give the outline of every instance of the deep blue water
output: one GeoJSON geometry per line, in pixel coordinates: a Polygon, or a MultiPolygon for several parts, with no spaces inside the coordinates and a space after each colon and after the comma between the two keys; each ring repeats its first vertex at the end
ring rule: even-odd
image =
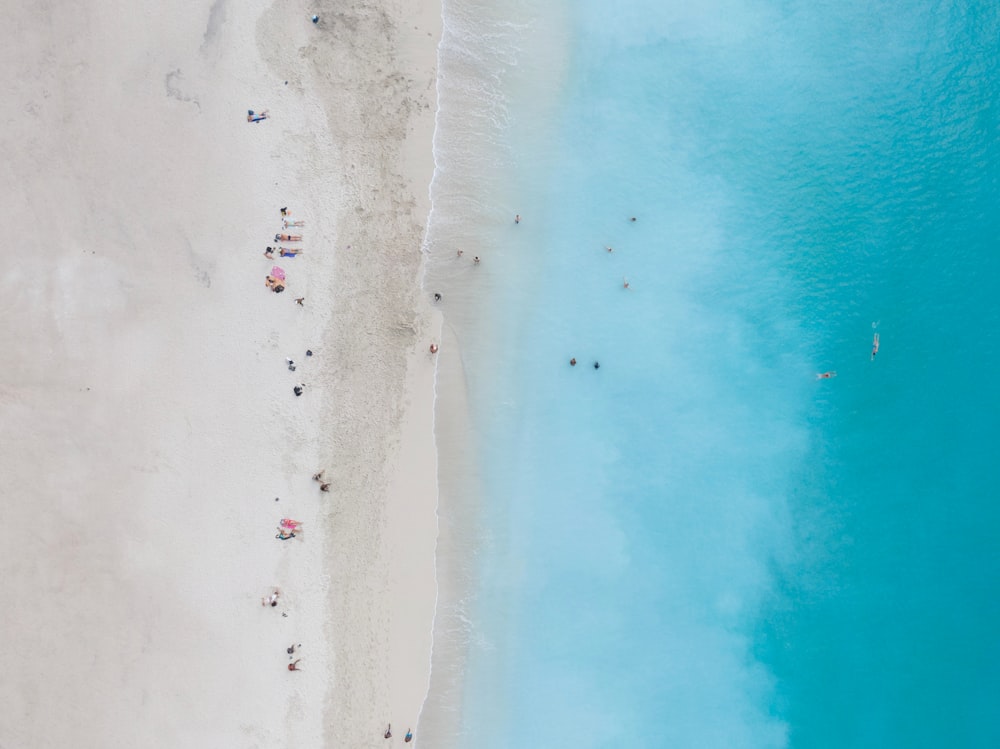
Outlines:
{"type": "Polygon", "coordinates": [[[472,0],[448,0],[441,56],[441,96],[428,281],[445,290],[445,313],[460,340],[469,394],[478,507],[470,538],[466,662],[450,736],[455,747],[1000,747],[1000,691],[998,511],[995,506],[998,403],[992,378],[1000,368],[996,283],[1000,276],[1000,6],[994,3],[804,2],[691,4],[633,0],[614,7],[588,0],[537,10],[517,0],[485,7],[472,0]],[[877,358],[870,357],[873,333],[882,339],[877,358]]]}

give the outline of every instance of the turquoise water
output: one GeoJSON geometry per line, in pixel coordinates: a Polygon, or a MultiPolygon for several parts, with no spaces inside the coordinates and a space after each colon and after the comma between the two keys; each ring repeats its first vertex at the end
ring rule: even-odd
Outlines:
{"type": "Polygon", "coordinates": [[[694,10],[684,3],[631,0],[614,9],[590,0],[535,9],[526,2],[447,1],[427,284],[443,291],[445,319],[458,337],[469,395],[473,462],[465,469],[475,516],[442,505],[443,523],[464,518],[466,586],[441,608],[453,621],[434,656],[459,641],[463,678],[457,683],[434,682],[426,717],[438,730],[421,738],[441,747],[1000,747],[1000,690],[998,513],[994,500],[997,345],[1000,214],[1000,7],[993,3],[711,3],[694,10]],[[882,339],[877,359],[869,356],[874,332],[882,339]]]}

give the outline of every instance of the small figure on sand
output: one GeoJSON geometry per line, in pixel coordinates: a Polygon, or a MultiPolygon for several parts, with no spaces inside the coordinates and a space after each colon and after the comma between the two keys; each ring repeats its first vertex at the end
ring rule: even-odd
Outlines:
{"type": "Polygon", "coordinates": [[[299,662],[300,664],[301,659],[296,659],[296,660],[288,664],[287,667],[289,671],[298,671],[302,670],[298,667],[299,662]]]}
{"type": "Polygon", "coordinates": [[[262,599],[261,605],[265,607],[268,606],[272,607],[276,607],[280,592],[278,589],[275,589],[271,595],[263,598],[262,599]]]}
{"type": "Polygon", "coordinates": [[[299,297],[301,298],[296,298],[295,301],[299,306],[304,306],[304,303],[305,297],[299,297]]]}
{"type": "Polygon", "coordinates": [[[266,276],[266,286],[275,293],[279,293],[283,292],[285,288],[283,279],[280,279],[271,275],[266,276]]]}
{"type": "Polygon", "coordinates": [[[269,115],[267,109],[259,113],[255,113],[254,110],[248,110],[247,119],[248,122],[251,122],[255,123],[267,119],[269,115]]]}
{"type": "Polygon", "coordinates": [[[413,736],[412,731],[408,728],[407,732],[404,738],[404,742],[409,744],[412,740],[413,736]]]}
{"type": "Polygon", "coordinates": [[[443,296],[439,293],[434,293],[433,298],[435,302],[437,302],[441,301],[442,297],[443,296]]]}
{"type": "Polygon", "coordinates": [[[288,215],[291,215],[287,207],[284,207],[280,208],[280,214],[284,217],[288,215]]]}
{"type": "Polygon", "coordinates": [[[305,226],[305,220],[297,220],[293,221],[283,220],[283,228],[296,227],[301,227],[305,226]]]}
{"type": "Polygon", "coordinates": [[[294,362],[291,358],[286,358],[287,366],[288,370],[290,371],[294,371],[296,370],[296,366],[294,362]]]}
{"type": "Polygon", "coordinates": [[[295,653],[295,652],[297,648],[301,648],[301,644],[297,645],[293,643],[293,644],[289,646],[286,650],[286,651],[290,656],[295,653]]]}
{"type": "Polygon", "coordinates": [[[277,233],[275,237],[274,241],[278,242],[283,241],[302,241],[302,235],[283,233],[277,233]]]}
{"type": "Polygon", "coordinates": [[[873,345],[871,353],[871,360],[874,360],[877,354],[879,349],[880,338],[878,332],[875,332],[873,339],[873,345]]]}
{"type": "Polygon", "coordinates": [[[387,728],[384,734],[384,739],[388,739],[392,737],[391,728],[391,724],[392,723],[388,724],[387,728]]]}
{"type": "Polygon", "coordinates": [[[321,483],[320,487],[320,491],[325,492],[329,492],[330,486],[332,485],[328,482],[324,482],[326,483],[321,483]]]}
{"type": "Polygon", "coordinates": [[[312,480],[319,482],[322,480],[325,469],[319,471],[312,476],[312,480]]]}
{"type": "MultiPolygon", "coordinates": [[[[275,538],[281,540],[289,540],[296,537],[296,533],[293,531],[289,531],[287,532],[283,529],[279,529],[278,535],[276,534],[275,538]]],[[[276,605],[275,603],[271,605],[276,605]]]]}
{"type": "Polygon", "coordinates": [[[282,518],[279,523],[279,527],[291,531],[300,531],[302,525],[301,521],[294,520],[289,518],[282,518]]]}
{"type": "Polygon", "coordinates": [[[435,343],[431,343],[429,349],[430,353],[435,355],[438,351],[438,345],[435,343]]]}
{"type": "Polygon", "coordinates": [[[293,392],[297,397],[302,395],[304,391],[304,384],[300,384],[293,387],[293,392]]]}
{"type": "Polygon", "coordinates": [[[478,265],[479,263],[480,265],[480,260],[479,256],[475,256],[474,259],[474,264],[478,265]]]}
{"type": "Polygon", "coordinates": [[[270,246],[267,246],[264,252],[264,256],[270,259],[273,258],[274,248],[270,246]]]}
{"type": "Polygon", "coordinates": [[[318,24],[319,22],[319,16],[314,14],[311,18],[312,23],[314,24],[318,24]]]}
{"type": "Polygon", "coordinates": [[[829,379],[833,378],[837,376],[837,371],[826,371],[828,372],[819,373],[815,374],[817,379],[829,379]]]}

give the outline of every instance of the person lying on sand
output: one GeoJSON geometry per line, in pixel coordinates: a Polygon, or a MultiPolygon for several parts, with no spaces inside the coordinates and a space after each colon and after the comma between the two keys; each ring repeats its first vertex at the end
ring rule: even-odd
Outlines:
{"type": "Polygon", "coordinates": [[[290,532],[286,533],[284,530],[279,528],[279,533],[275,537],[276,539],[283,540],[288,540],[296,537],[296,532],[290,532]]]}
{"type": "Polygon", "coordinates": [[[299,254],[303,251],[301,248],[295,249],[280,247],[279,250],[279,255],[283,257],[294,257],[299,254]]]}
{"type": "Polygon", "coordinates": [[[302,235],[296,235],[281,233],[275,235],[275,241],[302,241],[302,235]]]}
{"type": "Polygon", "coordinates": [[[253,110],[248,110],[247,119],[248,122],[258,122],[268,118],[268,111],[266,110],[256,114],[253,110]]]}
{"type": "Polygon", "coordinates": [[[280,591],[275,589],[271,595],[267,597],[262,598],[262,606],[267,606],[276,607],[280,591]]]}
{"type": "Polygon", "coordinates": [[[298,659],[293,662],[287,665],[288,671],[298,671],[302,670],[298,667],[298,663],[302,660],[298,659]]]}
{"type": "Polygon", "coordinates": [[[301,227],[305,226],[305,220],[299,220],[293,221],[283,220],[283,227],[287,229],[287,228],[292,227],[301,227]]]}
{"type": "Polygon", "coordinates": [[[270,275],[268,275],[266,279],[266,286],[275,293],[280,293],[284,291],[284,286],[282,280],[270,275]]]}

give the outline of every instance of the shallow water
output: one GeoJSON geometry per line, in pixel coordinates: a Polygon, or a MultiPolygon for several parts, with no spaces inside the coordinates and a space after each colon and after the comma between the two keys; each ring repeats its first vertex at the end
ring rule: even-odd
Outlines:
{"type": "Polygon", "coordinates": [[[462,679],[434,683],[425,717],[437,729],[421,737],[435,745],[520,746],[994,746],[1000,734],[988,711],[997,702],[997,526],[988,468],[998,401],[983,381],[998,359],[990,281],[997,275],[998,10],[994,5],[776,3],[749,9],[732,1],[703,6],[635,0],[612,14],[595,2],[550,5],[544,14],[516,0],[484,8],[473,0],[448,1],[445,16],[427,285],[444,291],[446,320],[459,339],[470,402],[472,464],[461,463],[476,512],[442,505],[443,523],[460,517],[468,554],[440,562],[461,568],[463,581],[443,603],[435,657],[462,655],[462,679]],[[869,356],[874,331],[882,336],[878,358],[869,356]]]}

